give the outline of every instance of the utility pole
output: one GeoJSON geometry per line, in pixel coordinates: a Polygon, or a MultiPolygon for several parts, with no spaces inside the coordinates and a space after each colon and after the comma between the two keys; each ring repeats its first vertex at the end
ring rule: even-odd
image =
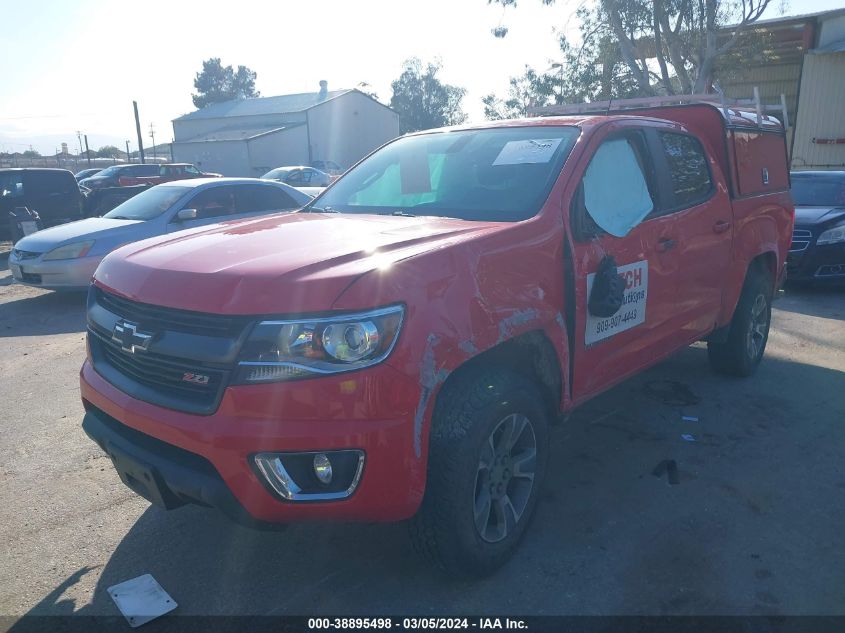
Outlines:
{"type": "Polygon", "coordinates": [[[145,159],[142,138],[140,123],[138,111],[137,101],[133,101],[134,114],[135,116],[136,131],[138,143],[140,163],[145,164],[145,159]]]}
{"type": "Polygon", "coordinates": [[[154,126],[152,122],[150,124],[150,136],[152,140],[152,147],[154,161],[156,158],[156,149],[154,131],[154,126]]]}
{"type": "Polygon", "coordinates": [[[129,148],[129,140],[125,140],[126,148],[127,163],[131,163],[131,160],[129,148]]]}
{"type": "Polygon", "coordinates": [[[86,153],[88,167],[92,166],[91,165],[91,163],[90,150],[88,144],[87,133],[84,137],[86,153]]]}
{"type": "Polygon", "coordinates": [[[82,135],[81,131],[76,131],[76,133],[78,140],[79,150],[79,154],[81,157],[82,151],[82,135]]]}

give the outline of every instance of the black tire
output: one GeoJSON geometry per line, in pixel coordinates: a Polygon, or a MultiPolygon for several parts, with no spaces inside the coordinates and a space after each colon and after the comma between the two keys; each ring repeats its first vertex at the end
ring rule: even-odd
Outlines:
{"type": "Polygon", "coordinates": [[[708,342],[708,357],[711,366],[716,372],[735,376],[746,377],[752,375],[762,359],[768,338],[771,316],[772,284],[768,274],[752,268],[749,272],[731,322],[728,336],[726,342],[708,342]]]}
{"type": "Polygon", "coordinates": [[[548,457],[548,415],[542,394],[531,381],[506,369],[489,368],[471,370],[446,384],[436,404],[429,440],[428,474],[425,494],[420,510],[410,523],[410,533],[416,550],[424,557],[452,575],[465,576],[483,576],[492,573],[509,559],[522,537],[534,511],[543,481],[548,457]],[[519,429],[512,447],[506,448],[510,433],[519,429]],[[534,460],[529,465],[531,438],[534,442],[534,460]],[[485,496],[489,501],[486,521],[484,517],[485,496]],[[505,513],[509,519],[501,522],[497,519],[505,513]],[[533,475],[529,482],[528,471],[533,467],[533,475]]]}

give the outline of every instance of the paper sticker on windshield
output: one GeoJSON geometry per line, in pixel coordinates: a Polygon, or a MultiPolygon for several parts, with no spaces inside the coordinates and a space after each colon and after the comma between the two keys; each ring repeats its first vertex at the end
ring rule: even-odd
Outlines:
{"type": "Polygon", "coordinates": [[[506,143],[493,163],[493,166],[506,165],[527,164],[546,163],[550,161],[561,142],[562,138],[552,139],[533,139],[513,141],[506,143]]]}
{"type": "MultiPolygon", "coordinates": [[[[623,303],[617,313],[610,317],[597,317],[588,313],[586,322],[585,339],[586,346],[632,328],[645,322],[648,285],[648,262],[644,260],[616,268],[618,273],[625,278],[626,286],[623,295],[623,303]]],[[[587,276],[587,295],[589,298],[596,275],[592,273],[587,276]]]]}

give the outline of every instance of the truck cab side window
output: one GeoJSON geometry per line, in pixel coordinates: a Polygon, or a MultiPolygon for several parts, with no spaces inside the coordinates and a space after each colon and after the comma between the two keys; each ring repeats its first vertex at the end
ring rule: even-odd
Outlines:
{"type": "Polygon", "coordinates": [[[624,237],[650,213],[654,210],[655,206],[641,162],[632,140],[625,137],[617,137],[605,141],[595,153],[582,179],[583,207],[590,218],[601,230],[616,237],[624,237]]]}

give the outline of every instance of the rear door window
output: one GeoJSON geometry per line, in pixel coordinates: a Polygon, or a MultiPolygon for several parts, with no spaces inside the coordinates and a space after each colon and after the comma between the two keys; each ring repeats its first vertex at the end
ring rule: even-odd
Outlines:
{"type": "Polygon", "coordinates": [[[237,188],[237,213],[247,213],[278,210],[287,210],[296,208],[300,206],[294,199],[285,192],[274,186],[247,185],[237,188]]]}
{"type": "Polygon", "coordinates": [[[667,205],[674,210],[686,208],[700,203],[708,199],[713,190],[713,186],[707,159],[703,149],[698,139],[685,134],[662,132],[659,136],[668,167],[674,201],[667,205]]]}

